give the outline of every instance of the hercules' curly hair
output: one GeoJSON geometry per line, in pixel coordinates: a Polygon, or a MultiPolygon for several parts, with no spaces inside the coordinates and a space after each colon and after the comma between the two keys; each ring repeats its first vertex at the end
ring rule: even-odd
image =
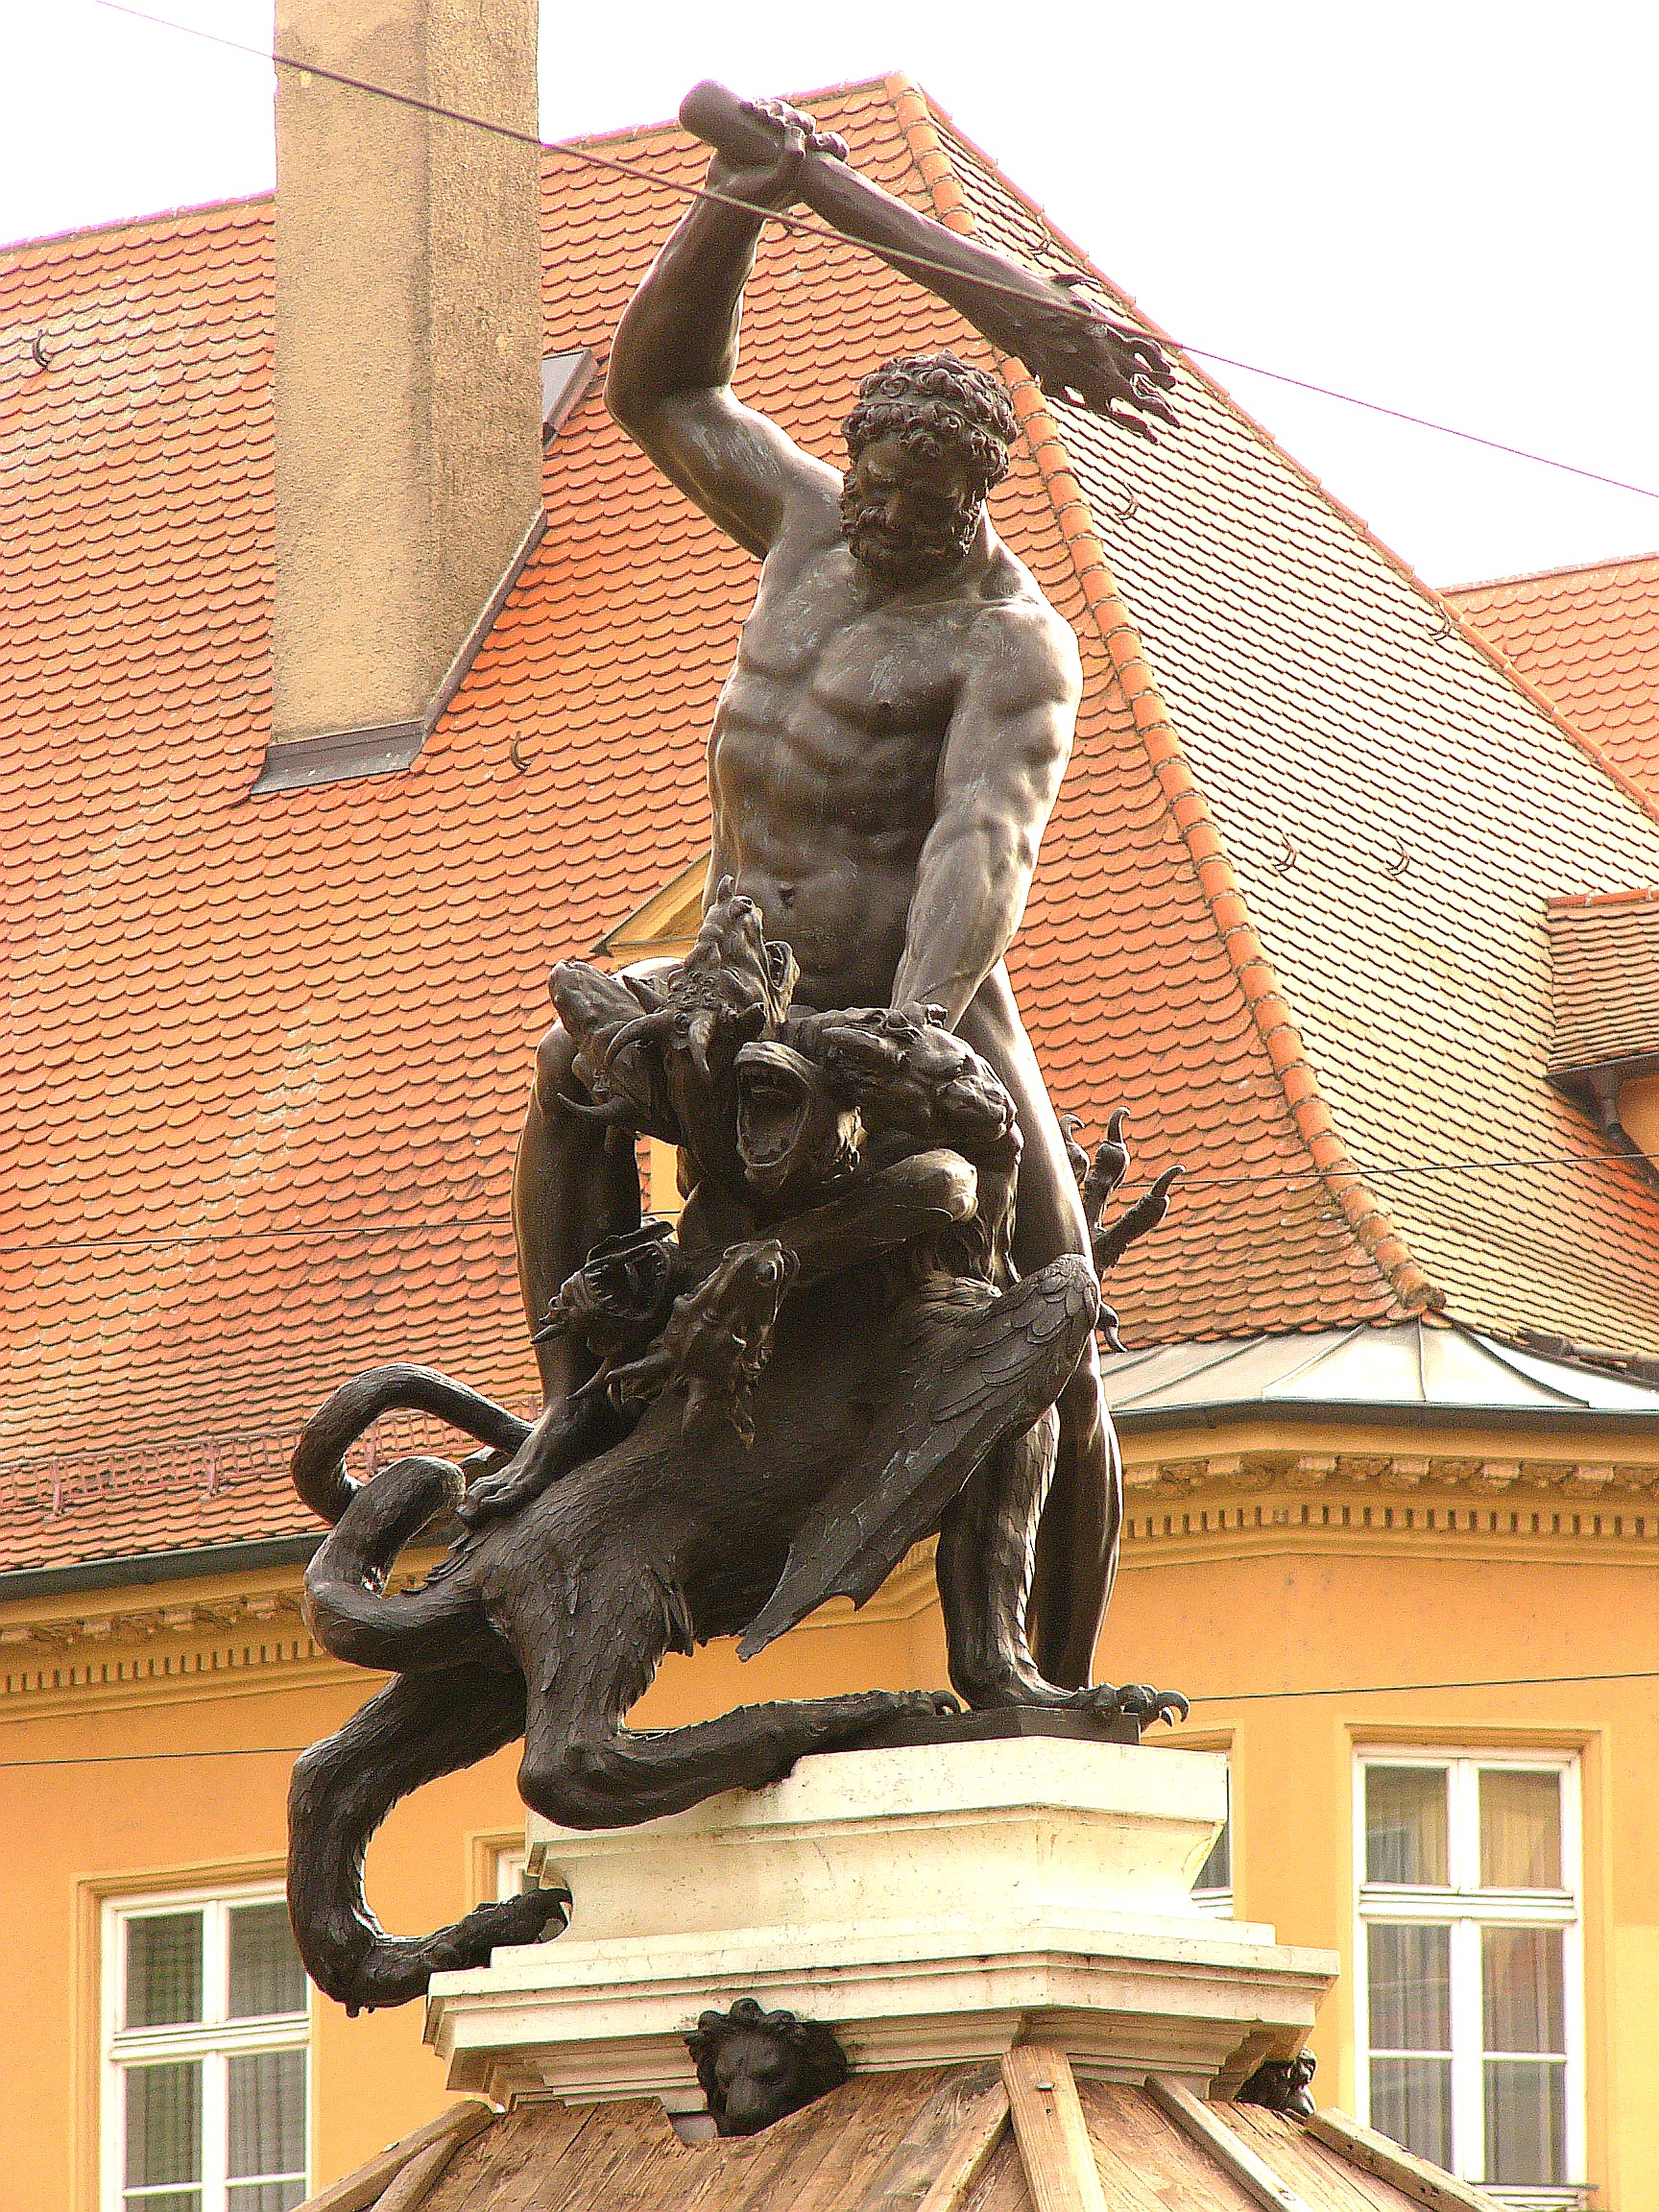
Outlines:
{"type": "Polygon", "coordinates": [[[855,462],[866,445],[884,436],[898,436],[902,451],[929,461],[939,459],[948,451],[962,455],[977,477],[980,500],[1008,472],[1008,448],[1019,433],[1019,422],[1004,386],[996,377],[971,367],[950,352],[894,358],[863,379],[854,408],[843,426],[850,457],[855,462]]]}

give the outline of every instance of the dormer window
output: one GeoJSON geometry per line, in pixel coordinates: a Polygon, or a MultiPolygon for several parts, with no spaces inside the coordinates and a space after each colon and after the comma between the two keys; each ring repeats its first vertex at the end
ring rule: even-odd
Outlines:
{"type": "Polygon", "coordinates": [[[1551,1080],[1586,1112],[1621,1148],[1659,1162],[1659,887],[1615,894],[1551,900],[1546,913],[1551,950],[1554,1035],[1550,1066],[1551,1080]]]}

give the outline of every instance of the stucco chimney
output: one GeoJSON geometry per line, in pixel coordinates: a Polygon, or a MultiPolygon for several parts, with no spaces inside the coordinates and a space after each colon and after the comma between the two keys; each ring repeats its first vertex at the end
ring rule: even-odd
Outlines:
{"type": "MultiPolygon", "coordinates": [[[[258,791],[398,769],[414,758],[541,530],[540,163],[536,147],[297,70],[277,70],[275,360],[276,560],[273,733],[258,791]]],[[[536,132],[537,0],[276,0],[278,53],[532,134],[536,132]]]]}

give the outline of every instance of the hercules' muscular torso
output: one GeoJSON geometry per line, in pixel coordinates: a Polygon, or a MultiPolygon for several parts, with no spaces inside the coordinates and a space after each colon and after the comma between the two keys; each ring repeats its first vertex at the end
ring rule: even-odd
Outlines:
{"type": "Polygon", "coordinates": [[[727,875],[762,907],[767,933],[789,942],[802,967],[799,999],[819,1006],[888,1002],[902,959],[922,851],[936,818],[942,752],[964,678],[986,661],[1021,651],[1049,616],[1025,570],[996,541],[983,573],[897,594],[871,583],[835,531],[789,530],[771,552],[714,718],[708,754],[713,838],[710,883],[727,875]]]}
{"type": "MultiPolygon", "coordinates": [[[[760,907],[767,937],[790,945],[801,969],[796,998],[813,1008],[933,1005],[992,1066],[1013,1097],[1023,1141],[1012,1259],[1023,1274],[1091,1246],[1065,1144],[1004,970],[1070,744],[1083,676],[1075,638],[993,529],[984,505],[1020,430],[1002,380],[947,354],[897,360],[865,380],[847,428],[848,469],[839,473],[734,395],[742,299],[766,208],[787,205],[805,155],[838,152],[795,111],[772,106],[781,149],[755,169],[712,162],[707,195],[693,203],[640,284],[615,331],[605,394],[615,421],[716,527],[762,563],[759,589],[709,733],[710,896],[726,875],[760,907]]],[[[631,1153],[608,1148],[580,1109],[569,1037],[560,1027],[544,1038],[513,1184],[521,1285],[532,1326],[596,1242],[638,1219],[639,1189],[631,1153]]],[[[1059,1681],[1085,1683],[1115,1548],[1118,1489],[1091,1343],[1060,1403],[1060,1438],[1031,1613],[1039,1654],[1059,1681]]],[[[544,1389],[555,1407],[590,1378],[561,1340],[538,1339],[544,1389]]],[[[1133,406],[1147,402],[1122,364],[1084,380],[1133,406]]],[[[1071,346],[1061,364],[1069,377],[1088,368],[1071,346]]]]}

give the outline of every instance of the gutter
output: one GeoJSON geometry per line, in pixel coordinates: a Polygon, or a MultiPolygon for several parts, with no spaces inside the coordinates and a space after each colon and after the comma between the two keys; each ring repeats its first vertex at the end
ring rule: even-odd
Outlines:
{"type": "Polygon", "coordinates": [[[1261,1398],[1197,1406],[1145,1408],[1109,1407],[1113,1424],[1122,1438],[1188,1428],[1218,1430],[1249,1422],[1293,1422],[1432,1429],[1482,1428],[1628,1436],[1646,1427],[1659,1442],[1659,1413],[1596,1408],[1537,1406],[1425,1405],[1370,1401],[1291,1401],[1261,1398]]]}
{"type": "Polygon", "coordinates": [[[76,1562],[57,1567],[0,1573],[0,1603],[49,1595],[150,1585],[279,1567],[306,1565],[328,1532],[321,1529],[315,1533],[254,1542],[76,1562]]]}

